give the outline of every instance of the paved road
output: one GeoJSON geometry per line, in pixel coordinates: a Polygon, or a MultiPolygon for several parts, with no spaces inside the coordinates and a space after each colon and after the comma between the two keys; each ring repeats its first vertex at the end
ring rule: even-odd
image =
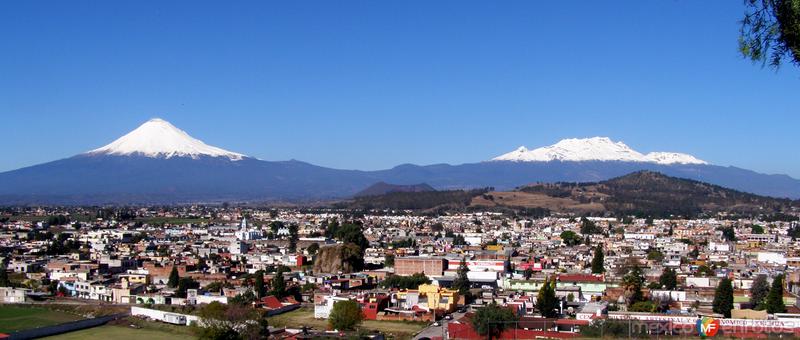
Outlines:
{"type": "Polygon", "coordinates": [[[453,320],[440,320],[441,326],[433,326],[432,324],[426,328],[414,337],[414,339],[427,338],[433,339],[434,338],[444,338],[445,334],[444,330],[446,329],[448,323],[459,319],[464,316],[465,313],[452,313],[453,320]]]}

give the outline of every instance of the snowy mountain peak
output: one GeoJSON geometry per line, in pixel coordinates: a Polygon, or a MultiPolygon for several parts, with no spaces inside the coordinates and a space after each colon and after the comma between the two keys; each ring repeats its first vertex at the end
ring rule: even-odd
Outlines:
{"type": "Polygon", "coordinates": [[[645,155],[634,150],[622,142],[615,142],[607,137],[593,137],[580,139],[576,138],[562,140],[555,144],[548,146],[530,150],[523,146],[515,150],[492,159],[494,161],[537,162],[560,161],[614,161],[637,162],[646,162],[664,164],[708,164],[690,155],[677,153],[655,152],[645,155]]]}
{"type": "Polygon", "coordinates": [[[184,131],[164,120],[159,118],[153,118],[132,131],[109,144],[103,147],[87,152],[93,155],[101,154],[116,155],[139,155],[149,157],[160,157],[164,158],[179,157],[186,157],[197,158],[201,156],[224,157],[234,161],[240,160],[248,156],[208,145],[201,141],[192,137],[184,131]]]}
{"type": "Polygon", "coordinates": [[[649,161],[661,164],[708,164],[708,163],[693,156],[688,154],[672,152],[652,152],[645,155],[645,156],[649,161]]]}

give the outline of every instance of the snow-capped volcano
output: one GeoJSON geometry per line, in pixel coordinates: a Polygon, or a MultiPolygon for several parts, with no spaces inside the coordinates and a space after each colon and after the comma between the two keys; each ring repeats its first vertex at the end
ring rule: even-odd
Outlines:
{"type": "Polygon", "coordinates": [[[581,139],[564,139],[553,145],[530,150],[523,146],[511,152],[499,156],[492,159],[494,161],[535,162],[564,161],[607,161],[642,162],[664,164],[707,164],[706,162],[687,154],[667,152],[653,152],[645,155],[634,150],[622,142],[615,142],[605,136],[581,139]]]}
{"type": "Polygon", "coordinates": [[[184,131],[164,120],[155,118],[146,122],[134,130],[105,146],[88,152],[86,154],[95,155],[105,154],[110,155],[136,155],[157,158],[187,157],[196,158],[203,156],[214,157],[224,157],[234,161],[240,160],[248,156],[208,145],[201,141],[192,137],[184,131]]]}
{"type": "Polygon", "coordinates": [[[708,164],[707,162],[688,154],[672,152],[652,152],[645,155],[645,157],[648,161],[660,164],[708,164]]]}

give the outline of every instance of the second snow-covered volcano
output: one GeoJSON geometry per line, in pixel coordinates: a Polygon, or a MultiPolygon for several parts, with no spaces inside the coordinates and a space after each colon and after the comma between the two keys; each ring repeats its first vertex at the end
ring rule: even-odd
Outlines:
{"type": "Polygon", "coordinates": [[[556,144],[531,150],[523,146],[515,150],[492,159],[494,161],[535,162],[566,161],[580,162],[585,161],[604,161],[637,162],[664,164],[707,164],[707,162],[687,154],[672,152],[654,152],[643,154],[631,148],[623,142],[615,142],[606,137],[581,138],[563,139],[556,144]]]}

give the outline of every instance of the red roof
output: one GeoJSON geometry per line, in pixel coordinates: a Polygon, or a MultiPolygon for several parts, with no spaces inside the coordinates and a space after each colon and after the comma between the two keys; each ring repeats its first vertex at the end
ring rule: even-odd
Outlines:
{"type": "Polygon", "coordinates": [[[558,319],[555,324],[562,325],[588,325],[590,322],[587,320],[567,319],[558,319]]]}
{"type": "Polygon", "coordinates": [[[557,276],[558,280],[562,282],[603,282],[604,280],[603,276],[590,274],[561,274],[557,276]]]}
{"type": "Polygon", "coordinates": [[[283,306],[281,302],[274,296],[267,296],[263,298],[262,297],[262,301],[265,306],[269,308],[274,309],[282,308],[283,306]]]}
{"type": "MultiPolygon", "coordinates": [[[[514,329],[513,327],[503,331],[497,339],[527,339],[550,338],[559,338],[566,339],[580,336],[580,334],[572,333],[567,333],[551,331],[542,331],[519,329],[514,329]]],[[[487,336],[482,336],[475,331],[470,323],[460,323],[452,322],[447,325],[450,338],[483,340],[487,336]]]]}

